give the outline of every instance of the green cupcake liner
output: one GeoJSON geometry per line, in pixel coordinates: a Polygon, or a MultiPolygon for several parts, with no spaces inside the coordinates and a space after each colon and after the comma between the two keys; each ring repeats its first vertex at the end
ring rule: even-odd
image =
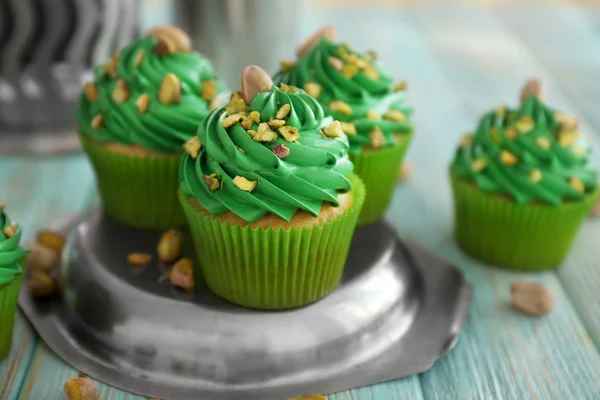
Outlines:
{"type": "Polygon", "coordinates": [[[189,223],[200,265],[200,271],[209,289],[217,295],[235,304],[258,309],[286,309],[306,305],[321,299],[332,291],[340,281],[359,213],[365,197],[365,187],[358,177],[351,175],[354,200],[350,208],[341,215],[322,224],[300,229],[293,228],[289,230],[233,225],[227,222],[221,222],[215,217],[201,213],[190,203],[190,199],[180,190],[179,195],[189,223]]]}
{"type": "Polygon", "coordinates": [[[15,316],[19,292],[22,281],[22,275],[21,275],[11,283],[0,286],[0,361],[8,354],[12,341],[15,316]]]}
{"type": "Polygon", "coordinates": [[[412,131],[410,134],[401,136],[402,138],[396,146],[374,151],[364,152],[357,155],[350,155],[350,159],[354,165],[354,173],[358,175],[364,182],[366,189],[366,198],[360,215],[358,221],[358,226],[362,226],[377,221],[382,218],[386,211],[392,198],[398,178],[398,172],[413,136],[412,131]]]}
{"type": "Polygon", "coordinates": [[[186,224],[186,219],[177,196],[177,192],[179,184],[178,177],[180,158],[172,156],[158,157],[144,157],[113,152],[104,148],[88,138],[84,134],[80,134],[83,147],[89,158],[95,172],[104,211],[116,220],[129,226],[144,229],[160,230],[182,226],[186,224]]]}
{"type": "Polygon", "coordinates": [[[582,223],[588,216],[600,192],[600,190],[586,196],[582,201],[566,203],[559,207],[553,207],[540,204],[530,204],[520,205],[510,200],[483,192],[468,182],[458,179],[451,171],[451,178],[455,211],[455,234],[458,245],[470,256],[497,267],[514,270],[529,271],[539,271],[557,268],[568,252],[582,223]]]}

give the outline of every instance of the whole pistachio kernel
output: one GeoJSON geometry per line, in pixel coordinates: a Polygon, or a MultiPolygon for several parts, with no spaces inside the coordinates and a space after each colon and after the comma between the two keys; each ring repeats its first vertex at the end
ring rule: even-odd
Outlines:
{"type": "Polygon", "coordinates": [[[233,184],[243,191],[251,192],[255,189],[257,185],[257,181],[251,181],[247,179],[244,177],[237,175],[233,180],[233,184]]]}
{"type": "Polygon", "coordinates": [[[578,139],[579,135],[579,132],[575,130],[571,130],[567,131],[563,131],[559,132],[558,137],[560,145],[564,147],[569,147],[573,145],[578,139]]]}
{"type": "Polygon", "coordinates": [[[532,183],[536,183],[542,180],[542,174],[540,170],[536,168],[537,169],[532,169],[529,173],[529,179],[532,183]]]}
{"type": "Polygon", "coordinates": [[[386,141],[386,139],[383,133],[383,132],[379,126],[375,126],[370,130],[369,135],[369,136],[371,143],[371,144],[374,148],[378,148],[382,146],[386,141]]]}
{"type": "Polygon", "coordinates": [[[12,225],[6,225],[2,230],[3,234],[7,237],[5,238],[11,238],[16,233],[17,229],[17,225],[10,224],[12,225]]]}
{"type": "Polygon", "coordinates": [[[318,99],[321,94],[322,89],[320,84],[313,82],[308,82],[304,84],[304,89],[311,97],[316,98],[318,99]]]}
{"type": "Polygon", "coordinates": [[[190,139],[184,143],[184,147],[183,145],[185,151],[192,159],[196,159],[201,149],[202,145],[199,136],[195,136],[190,139]]]}
{"type": "Polygon", "coordinates": [[[518,159],[514,154],[506,150],[502,150],[500,154],[500,160],[503,164],[508,166],[512,166],[517,164],[519,160],[518,159]]]}
{"type": "MultiPolygon", "coordinates": [[[[277,134],[272,130],[270,128],[268,123],[264,122],[259,124],[258,129],[253,136],[253,139],[258,142],[264,142],[268,143],[272,142],[277,138],[277,134]]],[[[250,135],[255,131],[249,131],[250,135]]]]}
{"type": "Polygon", "coordinates": [[[102,128],[103,124],[103,115],[99,113],[91,120],[91,127],[96,130],[102,128]]]}
{"type": "Polygon", "coordinates": [[[357,133],[356,127],[353,123],[349,122],[340,122],[341,124],[342,129],[345,134],[349,136],[355,136],[357,133]]]}
{"type": "Polygon", "coordinates": [[[290,104],[284,104],[277,112],[275,118],[278,119],[284,119],[288,115],[291,110],[291,108],[290,104]]]}
{"type": "Polygon", "coordinates": [[[193,277],[194,273],[194,267],[193,263],[190,259],[186,258],[182,258],[176,262],[171,269],[168,274],[168,279],[170,284],[176,287],[178,287],[187,291],[191,291],[194,286],[194,281],[193,277]]]}
{"type": "Polygon", "coordinates": [[[289,126],[283,126],[278,129],[279,132],[283,137],[286,141],[292,142],[296,140],[300,137],[300,135],[297,129],[297,128],[289,126]]]}
{"type": "Polygon", "coordinates": [[[459,145],[459,147],[463,148],[466,147],[472,143],[473,141],[474,136],[471,134],[464,134],[460,140],[459,145]]]}
{"type": "Polygon", "coordinates": [[[536,138],[536,144],[541,148],[545,150],[549,150],[551,148],[552,144],[551,140],[550,139],[546,137],[541,136],[536,138]]]}
{"type": "Polygon", "coordinates": [[[294,61],[290,60],[282,60],[280,63],[280,68],[283,73],[291,71],[294,67],[296,65],[294,61]]]}
{"type": "Polygon", "coordinates": [[[159,100],[161,104],[166,105],[176,104],[179,103],[181,96],[181,85],[179,79],[174,73],[169,73],[165,75],[159,88],[158,95],[159,100]]]}
{"type": "Polygon", "coordinates": [[[534,127],[534,122],[531,116],[523,116],[516,122],[515,126],[519,132],[523,133],[527,133],[531,131],[534,127]]]}
{"type": "Polygon", "coordinates": [[[216,173],[211,173],[213,174],[206,175],[202,175],[202,178],[208,187],[208,189],[212,192],[216,190],[217,189],[221,188],[221,181],[216,177],[216,173]]]}
{"type": "Polygon", "coordinates": [[[367,112],[366,117],[368,120],[377,121],[381,121],[381,114],[378,112],[374,110],[370,110],[368,111],[367,112]]]}
{"type": "Polygon", "coordinates": [[[474,160],[473,161],[471,165],[471,170],[474,172],[480,172],[484,170],[487,166],[487,162],[486,159],[482,158],[478,158],[474,160]]]}
{"type": "Polygon", "coordinates": [[[134,65],[138,68],[139,68],[143,61],[145,54],[145,49],[141,49],[136,55],[134,61],[134,65]]]}
{"type": "Polygon", "coordinates": [[[221,123],[222,127],[227,128],[231,127],[237,123],[242,119],[243,115],[244,114],[238,113],[230,115],[222,119],[221,123]]]}
{"type": "Polygon", "coordinates": [[[91,103],[97,101],[99,97],[95,84],[92,82],[87,82],[84,86],[84,90],[83,90],[85,98],[87,99],[87,101],[91,103]]]}
{"type": "Polygon", "coordinates": [[[210,79],[202,81],[201,86],[201,96],[204,100],[209,101],[213,99],[214,99],[217,94],[217,82],[213,79],[210,79]]]}
{"type": "Polygon", "coordinates": [[[131,94],[129,88],[127,84],[123,79],[119,79],[116,83],[115,87],[112,93],[112,98],[115,103],[122,103],[128,100],[131,94]]]}
{"type": "Polygon", "coordinates": [[[153,52],[160,57],[173,54],[177,51],[177,45],[174,41],[169,38],[164,37],[160,37],[157,42],[153,49],[153,52]]]}
{"type": "Polygon", "coordinates": [[[342,75],[348,79],[352,79],[358,72],[359,70],[357,66],[351,64],[347,64],[343,66],[341,71],[342,75]]]}
{"type": "Polygon", "coordinates": [[[400,122],[406,120],[406,117],[404,113],[403,113],[399,110],[393,110],[393,109],[385,112],[383,116],[384,119],[396,122],[400,122]]]}
{"type": "Polygon", "coordinates": [[[328,106],[328,107],[332,112],[336,112],[343,115],[348,116],[352,115],[352,108],[346,103],[342,101],[337,100],[335,101],[331,101],[328,106]]]}
{"type": "Polygon", "coordinates": [[[149,95],[144,93],[145,94],[142,94],[136,99],[135,104],[140,114],[144,114],[147,110],[149,106],[150,99],[149,95]]]}
{"type": "Polygon", "coordinates": [[[569,185],[575,190],[580,193],[584,193],[585,192],[585,188],[583,183],[579,178],[575,177],[571,177],[569,180],[569,185]]]}
{"type": "Polygon", "coordinates": [[[340,122],[336,120],[332,124],[328,126],[323,128],[322,131],[325,136],[329,138],[339,138],[343,137],[343,132],[342,127],[340,122]]]}

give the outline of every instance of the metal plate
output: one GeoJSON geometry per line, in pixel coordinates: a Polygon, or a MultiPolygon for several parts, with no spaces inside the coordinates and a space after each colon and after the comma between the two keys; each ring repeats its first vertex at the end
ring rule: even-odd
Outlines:
{"type": "Polygon", "coordinates": [[[342,284],[327,298],[307,307],[287,311],[264,312],[237,307],[219,299],[201,285],[193,295],[181,292],[164,280],[164,271],[158,262],[139,269],[126,265],[126,255],[133,251],[154,253],[159,234],[122,227],[96,211],[78,223],[76,217],[62,219],[56,227],[72,234],[65,250],[63,269],[66,285],[63,295],[45,302],[34,301],[23,289],[19,301],[21,307],[43,339],[62,358],[90,376],[122,389],[143,395],[175,400],[210,399],[278,400],[309,393],[329,393],[423,372],[454,346],[469,308],[472,292],[460,273],[413,242],[403,244],[389,224],[383,221],[356,231],[342,284]]]}

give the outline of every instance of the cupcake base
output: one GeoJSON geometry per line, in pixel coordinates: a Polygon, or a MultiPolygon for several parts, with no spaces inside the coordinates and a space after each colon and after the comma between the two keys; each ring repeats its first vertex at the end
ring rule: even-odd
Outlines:
{"type": "Polygon", "coordinates": [[[13,334],[15,314],[16,313],[19,291],[22,281],[22,276],[20,276],[12,282],[6,285],[0,286],[0,360],[2,360],[8,353],[11,346],[13,334]]]}
{"type": "Polygon", "coordinates": [[[582,201],[566,203],[559,207],[552,207],[540,204],[531,204],[521,205],[501,197],[483,192],[470,183],[455,177],[451,172],[451,180],[454,197],[455,219],[455,235],[459,247],[469,255],[491,265],[507,269],[527,271],[539,271],[557,268],[566,256],[581,225],[588,215],[600,192],[598,191],[588,195],[582,201]]]}
{"type": "Polygon", "coordinates": [[[186,224],[185,216],[177,197],[180,154],[156,154],[149,155],[133,151],[129,154],[124,151],[114,151],[107,146],[88,137],[84,134],[80,134],[81,141],[96,174],[98,187],[104,211],[114,219],[129,226],[144,229],[160,230],[182,226],[186,224]]]}
{"type": "Polygon", "coordinates": [[[366,225],[381,219],[386,212],[393,195],[398,177],[398,171],[412,139],[412,133],[404,135],[399,136],[399,141],[395,146],[387,148],[375,150],[368,150],[356,155],[350,155],[350,159],[354,165],[354,173],[358,175],[363,181],[365,185],[367,196],[358,220],[358,226],[366,225]]]}
{"type": "Polygon", "coordinates": [[[286,309],[306,305],[321,299],[332,291],[340,281],[359,212],[364,201],[365,189],[359,177],[350,176],[353,185],[351,205],[341,213],[334,210],[331,217],[309,225],[305,223],[289,227],[281,226],[275,229],[270,226],[266,228],[260,224],[246,224],[236,223],[211,215],[199,206],[196,201],[179,192],[180,198],[189,223],[200,265],[201,272],[206,284],[213,293],[233,303],[251,308],[264,309],[286,309]]]}

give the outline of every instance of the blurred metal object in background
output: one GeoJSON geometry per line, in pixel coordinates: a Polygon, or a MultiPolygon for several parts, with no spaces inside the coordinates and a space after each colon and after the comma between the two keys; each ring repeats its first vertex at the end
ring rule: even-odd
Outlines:
{"type": "Polygon", "coordinates": [[[51,153],[73,150],[79,147],[75,131],[75,110],[82,82],[91,77],[91,67],[107,60],[115,50],[133,39],[138,33],[138,0],[0,0],[0,153],[20,152],[51,153]]]}
{"type": "Polygon", "coordinates": [[[175,24],[188,32],[192,38],[195,48],[210,58],[219,74],[233,90],[239,89],[241,71],[245,66],[253,64],[260,66],[269,73],[274,73],[277,69],[281,58],[290,57],[300,39],[298,35],[301,22],[298,17],[302,12],[304,3],[300,0],[286,0],[282,1],[266,0],[173,0],[175,24]]]}

